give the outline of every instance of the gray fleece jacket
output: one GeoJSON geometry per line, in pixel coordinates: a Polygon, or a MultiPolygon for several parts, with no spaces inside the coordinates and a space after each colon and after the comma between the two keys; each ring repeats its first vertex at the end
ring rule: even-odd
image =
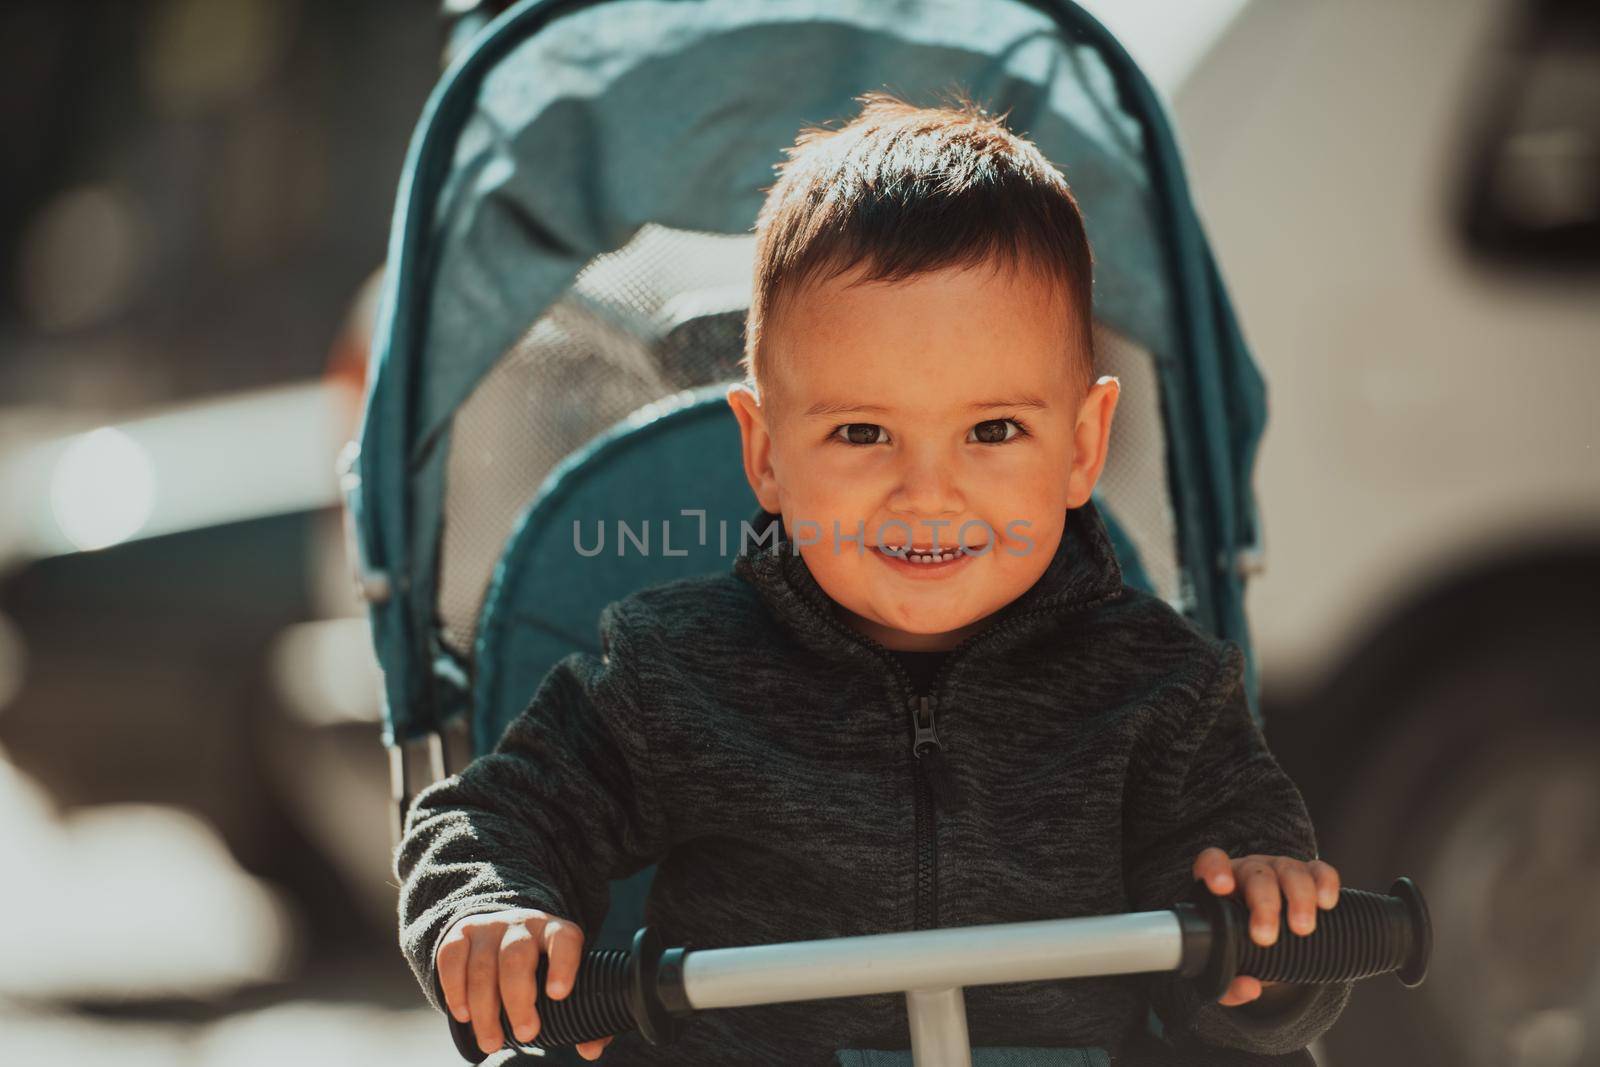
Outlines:
{"type": "MultiPolygon", "coordinates": [[[[415,797],[396,856],[401,947],[430,1001],[439,1007],[432,959],[439,939],[462,915],[514,906],[540,908],[598,931],[608,906],[608,882],[658,863],[645,915],[667,943],[707,948],[1168,908],[1192,886],[1191,864],[1203,848],[1316,858],[1315,834],[1300,793],[1275,760],[1246,708],[1240,647],[1206,634],[1159,599],[1125,585],[1103,521],[1092,502],[1069,512],[1061,546],[1038,582],[947,658],[923,709],[906,672],[885,649],[843,624],[778,522],[777,538],[737,558],[730,573],[657,585],[609,606],[600,618],[602,655],[575,653],[556,665],[492,751],[415,797]],[[912,754],[916,713],[932,719],[939,746],[920,759],[912,754]]],[[[1103,1049],[1116,1059],[1154,1006],[1170,1041],[1273,1054],[1302,1048],[1336,1021],[1350,995],[1350,983],[1304,986],[1298,999],[1272,1013],[1202,1001],[1171,976],[1135,975],[968,987],[965,996],[973,1045],[1103,1049]]],[[[655,1049],[636,1034],[618,1036],[601,1060],[614,1066],[832,1064],[838,1048],[905,1049],[909,1042],[905,997],[899,994],[712,1011],[696,1015],[677,1044],[655,1049]]]]}

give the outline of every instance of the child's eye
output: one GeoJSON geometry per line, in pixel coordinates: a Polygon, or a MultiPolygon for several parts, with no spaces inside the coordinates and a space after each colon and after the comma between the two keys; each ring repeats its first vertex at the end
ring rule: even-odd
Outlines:
{"type": "Polygon", "coordinates": [[[1027,430],[1017,419],[1002,419],[988,420],[976,424],[969,433],[968,442],[990,444],[1003,443],[1026,434],[1027,430]]]}
{"type": "Polygon", "coordinates": [[[881,426],[874,424],[853,423],[841,425],[834,430],[832,436],[852,445],[865,445],[884,444],[888,442],[888,432],[881,426]]]}

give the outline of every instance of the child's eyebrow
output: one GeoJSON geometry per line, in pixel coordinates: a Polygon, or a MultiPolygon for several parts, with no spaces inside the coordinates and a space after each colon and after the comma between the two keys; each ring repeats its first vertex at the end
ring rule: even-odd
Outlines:
{"type": "Polygon", "coordinates": [[[1042,409],[1049,406],[1044,400],[1032,395],[1023,395],[1018,397],[989,399],[974,402],[968,406],[972,409],[1005,408],[1025,408],[1042,409]]]}
{"type": "MultiPolygon", "coordinates": [[[[805,412],[806,417],[835,416],[850,414],[887,414],[889,409],[880,405],[851,403],[838,401],[820,401],[811,405],[805,412]]],[[[1015,397],[1004,397],[974,401],[967,406],[972,410],[981,410],[997,408],[1024,409],[1043,409],[1049,407],[1045,400],[1032,395],[1023,395],[1015,397]]]]}
{"type": "Polygon", "coordinates": [[[882,414],[887,413],[889,409],[885,407],[877,405],[830,401],[820,401],[810,406],[805,413],[807,417],[861,413],[882,414]]]}

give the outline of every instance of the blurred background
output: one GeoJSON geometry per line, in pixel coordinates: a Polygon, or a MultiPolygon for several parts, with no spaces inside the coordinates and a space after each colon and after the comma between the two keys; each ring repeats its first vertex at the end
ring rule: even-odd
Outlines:
{"type": "MultiPolygon", "coordinates": [[[[270,0],[13,1],[0,10],[0,550],[0,856],[0,1063],[455,1063],[442,1021],[426,1007],[396,948],[388,767],[379,739],[379,676],[343,544],[336,457],[357,428],[375,286],[406,141],[445,54],[498,5],[270,0]]],[[[1269,391],[1270,419],[1257,470],[1267,554],[1248,592],[1269,740],[1311,804],[1324,856],[1366,889],[1408,873],[1428,892],[1438,943],[1429,981],[1413,994],[1367,982],[1318,1054],[1325,1065],[1439,1062],[1559,1067],[1600,1062],[1600,709],[1592,673],[1600,642],[1600,11],[1579,0],[1106,0],[1088,4],[1124,41],[1169,101],[1200,210],[1269,391]]]]}

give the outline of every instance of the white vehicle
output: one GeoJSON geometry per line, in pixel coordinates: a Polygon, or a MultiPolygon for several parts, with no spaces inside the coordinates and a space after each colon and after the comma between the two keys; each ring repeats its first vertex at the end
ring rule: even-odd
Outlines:
{"type": "Polygon", "coordinates": [[[1591,914],[1600,890],[1600,712],[1592,672],[1600,647],[1600,83],[1600,11],[1594,4],[1489,0],[1349,0],[1327,5],[1260,0],[1245,7],[1174,92],[1175,119],[1198,203],[1249,343],[1267,381],[1270,415],[1256,470],[1266,567],[1249,585],[1249,617],[1263,667],[1266,735],[1307,796],[1326,858],[1358,885],[1402,857],[1427,890],[1438,937],[1433,976],[1413,999],[1357,995],[1324,1042],[1335,1066],[1399,1063],[1578,1065],[1600,1061],[1600,931],[1591,914]],[[1508,925],[1510,914],[1543,919],[1508,925]]]}

